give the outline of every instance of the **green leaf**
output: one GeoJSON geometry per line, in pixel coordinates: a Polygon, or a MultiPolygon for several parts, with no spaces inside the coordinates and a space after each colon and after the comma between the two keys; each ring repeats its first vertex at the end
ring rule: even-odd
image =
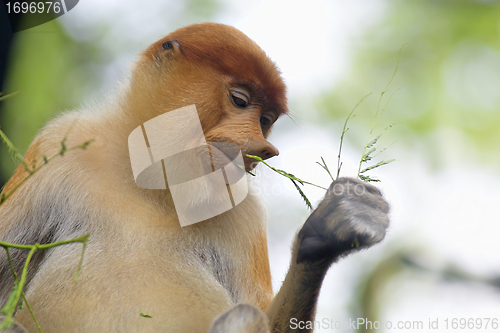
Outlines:
{"type": "Polygon", "coordinates": [[[305,202],[307,207],[311,210],[313,209],[311,202],[309,200],[298,185],[293,179],[291,179],[292,183],[293,183],[300,194],[305,202]]]}
{"type": "Polygon", "coordinates": [[[140,316],[146,318],[151,318],[153,317],[147,314],[141,313],[140,312],[140,316]]]}
{"type": "Polygon", "coordinates": [[[388,160],[382,161],[374,165],[368,167],[362,170],[360,173],[364,173],[365,172],[379,167],[383,165],[385,165],[391,163],[395,161],[395,159],[390,159],[392,160],[388,160]]]}
{"type": "Polygon", "coordinates": [[[360,173],[359,177],[362,181],[369,182],[380,182],[380,180],[375,178],[370,178],[372,177],[365,175],[361,175],[360,173]]]}
{"type": "Polygon", "coordinates": [[[369,155],[376,151],[376,148],[374,147],[371,149],[366,153],[362,156],[362,158],[361,163],[366,162],[372,159],[372,156],[369,155]]]}
{"type": "Polygon", "coordinates": [[[381,135],[378,136],[367,144],[366,147],[366,149],[368,149],[374,146],[377,142],[381,135]]]}

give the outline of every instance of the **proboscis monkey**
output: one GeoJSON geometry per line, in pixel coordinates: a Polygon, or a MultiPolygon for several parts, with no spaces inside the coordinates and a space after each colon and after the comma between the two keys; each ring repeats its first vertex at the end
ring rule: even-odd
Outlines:
{"type": "MultiPolygon", "coordinates": [[[[234,208],[205,221],[184,227],[180,226],[170,191],[143,189],[134,182],[127,143],[128,134],[148,120],[170,111],[195,104],[207,142],[231,142],[237,144],[243,153],[269,158],[279,152],[266,138],[274,122],[287,111],[285,86],[275,65],[257,45],[237,29],[225,25],[208,23],[188,26],[175,31],[153,44],[140,55],[129,81],[116,96],[97,106],[62,114],[44,127],[26,153],[27,163],[43,163],[43,156],[57,153],[65,135],[67,147],[94,140],[87,150],[75,150],[48,164],[31,178],[0,207],[0,240],[28,244],[53,242],[91,233],[78,282],[72,281],[80,258],[81,244],[66,245],[37,253],[31,264],[26,291],[26,296],[44,332],[134,332],[291,332],[290,320],[304,321],[313,320],[317,298],[324,277],[331,264],[347,254],[372,245],[383,239],[388,225],[388,205],[376,188],[354,179],[341,178],[333,182],[324,199],[310,216],[294,240],[290,269],[277,295],[272,292],[266,233],[266,213],[251,183],[247,198],[234,208]],[[141,317],[141,313],[149,314],[152,318],[141,317]]],[[[4,253],[0,251],[0,306],[5,303],[14,283],[4,253]]],[[[37,330],[27,309],[22,307],[14,318],[31,332],[37,330]]],[[[3,190],[6,194],[28,174],[21,165],[3,190]]],[[[12,250],[14,265],[20,274],[27,251],[12,250]]],[[[194,205],[211,194],[200,188],[200,194],[190,199],[194,205]]],[[[255,167],[251,159],[244,157],[245,170],[255,167]]]]}

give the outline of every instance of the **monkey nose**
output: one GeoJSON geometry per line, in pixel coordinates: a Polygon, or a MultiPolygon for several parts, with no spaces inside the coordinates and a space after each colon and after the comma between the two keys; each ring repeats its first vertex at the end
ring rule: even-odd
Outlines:
{"type": "Polygon", "coordinates": [[[251,155],[255,155],[258,156],[264,160],[275,156],[279,155],[279,150],[266,140],[258,140],[251,142],[248,147],[248,151],[247,154],[251,155]]]}

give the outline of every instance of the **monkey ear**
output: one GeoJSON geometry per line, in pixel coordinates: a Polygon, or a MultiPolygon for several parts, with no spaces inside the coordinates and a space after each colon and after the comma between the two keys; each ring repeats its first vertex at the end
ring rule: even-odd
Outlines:
{"type": "Polygon", "coordinates": [[[156,60],[158,64],[159,62],[160,64],[163,59],[161,58],[167,57],[169,58],[174,55],[182,53],[180,43],[176,40],[167,40],[169,41],[165,41],[162,45],[162,47],[158,53],[156,60]]]}
{"type": "Polygon", "coordinates": [[[176,40],[169,40],[165,42],[162,45],[163,50],[165,50],[176,49],[180,51],[180,45],[178,41],[176,40]]]}

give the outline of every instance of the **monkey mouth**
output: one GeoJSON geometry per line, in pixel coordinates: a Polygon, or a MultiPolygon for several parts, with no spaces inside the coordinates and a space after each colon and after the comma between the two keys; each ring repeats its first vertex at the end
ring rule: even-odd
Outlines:
{"type": "Polygon", "coordinates": [[[213,165],[215,169],[232,165],[241,170],[247,171],[247,164],[244,157],[240,147],[234,143],[228,142],[209,142],[209,147],[213,165]]]}
{"type": "Polygon", "coordinates": [[[245,169],[247,171],[251,171],[255,169],[259,162],[260,161],[255,160],[255,159],[247,157],[246,154],[245,154],[243,158],[244,159],[245,169]]]}

